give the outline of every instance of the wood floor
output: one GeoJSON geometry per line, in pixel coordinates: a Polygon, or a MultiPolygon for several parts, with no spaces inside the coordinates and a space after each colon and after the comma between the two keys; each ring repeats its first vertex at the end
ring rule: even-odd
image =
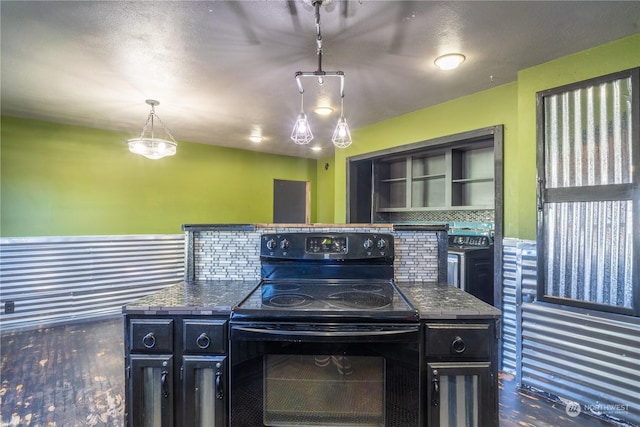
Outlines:
{"type": "MultiPolygon", "coordinates": [[[[74,324],[41,330],[2,334],[1,347],[0,426],[45,426],[49,427],[102,426],[123,426],[124,399],[123,336],[122,319],[117,317],[112,319],[74,324]]],[[[613,425],[584,414],[574,418],[568,416],[562,405],[519,392],[511,375],[502,374],[500,381],[500,427],[596,427],[613,425]]]]}

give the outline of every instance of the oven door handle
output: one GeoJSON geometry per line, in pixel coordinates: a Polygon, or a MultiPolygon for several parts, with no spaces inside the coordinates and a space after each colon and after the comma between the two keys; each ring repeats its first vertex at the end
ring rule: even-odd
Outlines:
{"type": "Polygon", "coordinates": [[[282,329],[233,325],[231,329],[231,339],[257,340],[255,339],[282,341],[319,341],[332,340],[347,341],[351,340],[366,341],[405,341],[409,339],[416,339],[419,335],[419,326],[389,327],[372,327],[355,330],[338,330],[327,328],[307,329],[303,330],[282,329]]]}

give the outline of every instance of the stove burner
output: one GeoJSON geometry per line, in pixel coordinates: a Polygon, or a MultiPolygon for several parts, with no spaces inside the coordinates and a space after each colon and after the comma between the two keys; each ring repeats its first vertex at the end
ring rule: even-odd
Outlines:
{"type": "Polygon", "coordinates": [[[352,291],[342,292],[335,293],[327,297],[327,301],[332,305],[345,308],[364,309],[379,309],[390,305],[391,299],[386,296],[370,292],[352,291]]]}
{"type": "Polygon", "coordinates": [[[309,305],[313,303],[313,297],[308,295],[300,294],[282,294],[271,297],[264,303],[268,306],[279,307],[301,307],[309,305]]]}
{"type": "Polygon", "coordinates": [[[383,290],[383,289],[384,288],[379,285],[369,284],[363,284],[359,285],[353,285],[352,288],[357,291],[368,292],[379,292],[383,290]]]}

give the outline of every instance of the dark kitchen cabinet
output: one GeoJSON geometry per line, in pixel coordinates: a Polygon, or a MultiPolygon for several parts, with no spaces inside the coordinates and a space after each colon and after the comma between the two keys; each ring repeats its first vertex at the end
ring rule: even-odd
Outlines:
{"type": "Polygon", "coordinates": [[[227,356],[183,356],[182,371],[182,423],[177,425],[188,427],[221,426],[226,425],[226,402],[227,356]]]}
{"type": "Polygon", "coordinates": [[[188,318],[183,320],[182,326],[183,334],[182,345],[183,351],[181,371],[182,387],[180,413],[182,422],[175,425],[187,427],[222,426],[227,425],[227,392],[228,388],[227,379],[227,319],[210,320],[188,318]]]}
{"type": "Polygon", "coordinates": [[[148,426],[169,427],[173,425],[174,410],[173,383],[174,374],[173,365],[173,359],[171,355],[157,355],[149,354],[143,355],[133,354],[128,357],[129,382],[127,390],[129,399],[134,403],[127,413],[128,426],[148,426]]]}
{"type": "Polygon", "coordinates": [[[125,416],[129,426],[148,426],[169,427],[173,425],[174,411],[174,398],[173,394],[174,372],[173,352],[174,346],[174,321],[170,319],[132,319],[126,323],[125,334],[127,338],[125,342],[126,360],[126,399],[129,404],[125,416]]]}
{"type": "Polygon", "coordinates": [[[130,427],[148,426],[161,427],[179,426],[194,427],[200,426],[217,427],[227,426],[228,390],[228,364],[227,317],[218,319],[184,316],[143,316],[125,315],[125,358],[126,380],[125,415],[126,425],[130,427]]]}
{"type": "Polygon", "coordinates": [[[497,346],[496,327],[494,320],[485,322],[427,322],[425,326],[426,339],[425,360],[426,375],[425,382],[426,391],[423,395],[426,401],[423,402],[426,412],[427,426],[432,427],[457,426],[485,427],[498,426],[497,346]]]}

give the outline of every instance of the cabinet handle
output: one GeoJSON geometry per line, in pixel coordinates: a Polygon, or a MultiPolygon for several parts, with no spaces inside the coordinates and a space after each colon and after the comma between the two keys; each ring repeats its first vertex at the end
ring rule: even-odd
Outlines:
{"type": "Polygon", "coordinates": [[[437,370],[433,370],[432,388],[432,404],[434,407],[438,407],[440,402],[439,393],[439,379],[438,372],[437,370]]]}
{"type": "Polygon", "coordinates": [[[454,340],[452,341],[451,346],[453,353],[458,354],[462,354],[466,349],[466,345],[464,341],[460,336],[456,336],[454,340]]]}
{"type": "Polygon", "coordinates": [[[543,211],[544,209],[544,197],[543,199],[545,185],[544,181],[542,177],[538,177],[537,180],[537,207],[538,211],[543,211]]]}
{"type": "Polygon", "coordinates": [[[201,349],[206,349],[210,346],[211,340],[206,333],[202,333],[197,337],[196,342],[197,346],[201,349]]]}
{"type": "Polygon", "coordinates": [[[216,365],[215,381],[216,393],[216,397],[218,400],[222,400],[224,396],[223,386],[222,375],[222,366],[219,362],[216,365]]]}
{"type": "Polygon", "coordinates": [[[155,346],[156,342],[155,334],[153,332],[149,332],[143,337],[142,342],[145,347],[149,349],[153,348],[155,346]]]}
{"type": "Polygon", "coordinates": [[[168,371],[164,368],[161,372],[161,385],[163,396],[164,398],[168,398],[169,394],[168,387],[168,383],[167,379],[168,371]]]}

